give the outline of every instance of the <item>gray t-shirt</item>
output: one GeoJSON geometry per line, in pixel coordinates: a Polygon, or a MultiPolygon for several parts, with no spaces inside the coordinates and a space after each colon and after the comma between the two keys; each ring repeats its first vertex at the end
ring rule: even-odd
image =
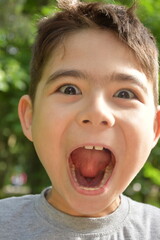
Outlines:
{"type": "Polygon", "coordinates": [[[108,216],[97,218],[74,217],[61,212],[52,207],[45,199],[45,190],[39,195],[29,195],[21,197],[16,197],[0,200],[0,240],[100,240],[154,240],[160,240],[160,209],[152,206],[136,202],[123,195],[121,197],[121,204],[117,210],[108,216]]]}

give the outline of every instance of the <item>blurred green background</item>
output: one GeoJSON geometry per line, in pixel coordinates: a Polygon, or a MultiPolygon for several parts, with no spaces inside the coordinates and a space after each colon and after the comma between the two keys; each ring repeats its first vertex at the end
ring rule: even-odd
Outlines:
{"type": "MultiPolygon", "coordinates": [[[[44,0],[0,0],[0,117],[0,198],[16,195],[31,193],[39,193],[42,189],[51,184],[37,157],[32,144],[23,136],[17,113],[17,107],[19,99],[23,94],[27,93],[29,84],[29,66],[31,55],[31,51],[36,31],[36,22],[42,17],[57,11],[56,5],[56,1],[44,0]]],[[[152,152],[149,159],[141,171],[127,189],[125,194],[139,201],[152,204],[160,207],[160,142],[152,152]]],[[[138,8],[137,12],[144,25],[150,28],[157,40],[159,49],[160,49],[160,1],[150,0],[142,0],[138,2],[138,8]]],[[[111,3],[119,3],[131,6],[132,0],[122,0],[120,1],[105,1],[111,3]]]]}

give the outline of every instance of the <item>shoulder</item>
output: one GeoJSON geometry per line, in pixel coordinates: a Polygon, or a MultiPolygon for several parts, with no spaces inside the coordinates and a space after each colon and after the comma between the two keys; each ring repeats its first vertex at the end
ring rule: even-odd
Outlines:
{"type": "Polygon", "coordinates": [[[32,195],[25,195],[27,196],[17,197],[12,197],[4,199],[1,199],[0,202],[0,215],[2,212],[6,212],[15,211],[15,207],[17,211],[17,208],[25,207],[26,206],[31,205],[34,200],[36,196],[32,195]]]}
{"type": "Polygon", "coordinates": [[[124,198],[127,198],[129,205],[129,212],[127,222],[129,228],[129,225],[132,229],[136,229],[137,231],[142,233],[146,235],[144,236],[150,236],[149,240],[150,239],[153,238],[154,240],[159,239],[160,239],[160,230],[159,225],[160,213],[160,209],[156,207],[151,205],[138,202],[135,201],[127,197],[124,198]]]}
{"type": "Polygon", "coordinates": [[[130,206],[130,208],[132,213],[138,213],[138,215],[144,218],[149,218],[151,219],[157,217],[159,218],[160,216],[160,208],[147,204],[135,201],[129,198],[128,199],[130,206]]]}
{"type": "Polygon", "coordinates": [[[25,215],[33,215],[34,203],[37,195],[25,195],[27,196],[17,197],[13,197],[0,200],[0,225],[10,222],[14,219],[19,219],[25,215]]]}
{"type": "Polygon", "coordinates": [[[28,196],[18,197],[13,197],[5,199],[0,200],[0,239],[10,239],[14,240],[19,239],[25,239],[25,234],[29,234],[31,232],[27,232],[28,230],[26,229],[30,229],[34,222],[36,222],[38,218],[35,209],[35,202],[38,195],[26,195],[28,196]],[[23,234],[24,238],[20,238],[23,234]]]}

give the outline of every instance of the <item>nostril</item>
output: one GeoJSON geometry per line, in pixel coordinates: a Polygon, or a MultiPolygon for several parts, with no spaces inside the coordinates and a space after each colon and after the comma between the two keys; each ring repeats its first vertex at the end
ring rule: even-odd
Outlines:
{"type": "Polygon", "coordinates": [[[83,123],[89,123],[91,121],[87,120],[83,120],[83,123]]]}
{"type": "Polygon", "coordinates": [[[107,121],[103,121],[101,122],[103,125],[107,125],[108,124],[107,121]]]}
{"type": "MultiPolygon", "coordinates": [[[[107,121],[101,121],[101,124],[104,125],[108,125],[107,121]]],[[[83,120],[82,122],[86,124],[91,122],[89,121],[91,120],[83,120]]]]}

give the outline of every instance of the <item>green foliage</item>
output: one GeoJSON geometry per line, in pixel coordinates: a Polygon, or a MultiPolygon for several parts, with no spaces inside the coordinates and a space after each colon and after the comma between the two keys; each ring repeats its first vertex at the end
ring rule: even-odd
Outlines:
{"type": "Polygon", "coordinates": [[[160,170],[156,168],[149,162],[147,163],[146,164],[144,168],[144,170],[143,174],[144,172],[144,177],[148,178],[155,184],[159,186],[160,186],[160,176],[159,178],[160,174],[160,170]]]}
{"type": "MultiPolygon", "coordinates": [[[[28,175],[28,184],[30,187],[32,193],[40,192],[44,187],[50,184],[49,180],[38,159],[31,143],[23,136],[17,114],[17,106],[20,97],[28,91],[29,81],[29,64],[31,56],[31,50],[36,30],[36,24],[37,20],[46,15],[51,14],[57,11],[56,1],[46,0],[16,0],[0,0],[0,10],[1,8],[0,21],[1,25],[0,30],[0,104],[1,120],[0,143],[0,193],[2,198],[4,194],[2,190],[5,185],[10,183],[10,178],[19,165],[28,175]]],[[[126,190],[126,194],[137,200],[150,203],[159,206],[160,202],[160,166],[159,162],[160,148],[160,144],[158,144],[152,153],[148,162],[126,190]]],[[[138,4],[138,14],[141,20],[144,22],[145,26],[149,27],[157,39],[158,45],[160,48],[160,36],[159,32],[160,14],[160,1],[148,0],[141,0],[138,4]]],[[[104,0],[103,2],[116,3],[120,3],[131,6],[134,1],[128,0],[121,0],[117,1],[111,0],[104,0]]]]}

